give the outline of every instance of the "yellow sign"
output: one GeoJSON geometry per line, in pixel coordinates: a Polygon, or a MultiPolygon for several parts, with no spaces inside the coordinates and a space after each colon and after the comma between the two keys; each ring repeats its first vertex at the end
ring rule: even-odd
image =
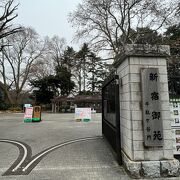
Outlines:
{"type": "Polygon", "coordinates": [[[34,108],[33,115],[33,119],[37,120],[35,119],[41,119],[41,106],[34,106],[33,110],[34,108]]]}

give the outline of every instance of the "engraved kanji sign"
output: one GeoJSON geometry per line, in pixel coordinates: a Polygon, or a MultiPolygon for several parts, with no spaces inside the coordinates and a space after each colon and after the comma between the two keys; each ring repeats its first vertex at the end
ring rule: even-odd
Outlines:
{"type": "Polygon", "coordinates": [[[159,73],[157,68],[146,68],[141,70],[142,85],[142,89],[143,109],[143,119],[144,139],[144,145],[148,147],[163,146],[163,134],[162,117],[160,97],[159,84],[159,73]]]}

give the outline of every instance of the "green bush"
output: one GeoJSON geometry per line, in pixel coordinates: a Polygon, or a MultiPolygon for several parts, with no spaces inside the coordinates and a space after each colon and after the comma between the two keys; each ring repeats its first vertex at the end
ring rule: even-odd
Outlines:
{"type": "Polygon", "coordinates": [[[0,110],[8,110],[10,106],[8,104],[4,103],[0,103],[0,110]]]}
{"type": "Polygon", "coordinates": [[[19,107],[17,106],[15,107],[11,107],[7,110],[14,111],[21,111],[23,110],[19,107]]]}
{"type": "Polygon", "coordinates": [[[68,111],[69,108],[70,110],[70,105],[62,105],[60,108],[60,112],[63,112],[64,113],[68,111]]]}

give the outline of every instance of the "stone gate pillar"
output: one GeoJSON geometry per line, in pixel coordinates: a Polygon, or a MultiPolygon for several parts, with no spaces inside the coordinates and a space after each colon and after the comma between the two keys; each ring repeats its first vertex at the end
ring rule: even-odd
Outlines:
{"type": "Polygon", "coordinates": [[[137,178],[144,177],[148,177],[152,178],[157,177],[178,176],[179,160],[174,159],[173,152],[172,136],[170,115],[168,86],[166,57],[170,54],[169,46],[131,45],[127,45],[125,48],[125,54],[117,56],[114,66],[115,66],[117,75],[119,75],[120,83],[119,81],[120,97],[120,116],[121,142],[123,163],[125,167],[133,177],[137,178]],[[155,85],[150,85],[150,79],[143,78],[149,75],[141,73],[144,71],[151,72],[147,69],[153,70],[155,76],[153,77],[157,80],[155,85]],[[158,98],[154,99],[159,101],[146,102],[145,98],[152,100],[151,98],[152,93],[158,94],[158,98]],[[149,109],[146,109],[145,103],[150,103],[149,109]],[[151,144],[150,139],[146,139],[148,132],[151,137],[151,144]],[[158,90],[153,90],[150,93],[151,86],[158,90]],[[145,90],[143,90],[144,84],[145,82],[146,84],[145,90]],[[156,125],[159,121],[162,126],[156,125]],[[156,107],[158,102],[158,109],[156,113],[156,107]],[[153,123],[148,127],[147,123],[153,123]],[[154,118],[153,114],[159,115],[154,118]]]}

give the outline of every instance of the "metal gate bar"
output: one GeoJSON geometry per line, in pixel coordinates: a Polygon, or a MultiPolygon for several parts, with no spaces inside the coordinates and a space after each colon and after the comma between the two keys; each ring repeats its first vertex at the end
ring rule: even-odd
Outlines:
{"type": "Polygon", "coordinates": [[[105,137],[110,144],[117,155],[117,160],[119,164],[122,164],[121,148],[120,135],[120,117],[119,98],[119,79],[118,75],[113,75],[115,76],[112,76],[105,81],[102,88],[102,132],[105,137]],[[110,111],[113,110],[113,113],[110,111]]]}

